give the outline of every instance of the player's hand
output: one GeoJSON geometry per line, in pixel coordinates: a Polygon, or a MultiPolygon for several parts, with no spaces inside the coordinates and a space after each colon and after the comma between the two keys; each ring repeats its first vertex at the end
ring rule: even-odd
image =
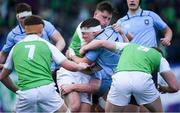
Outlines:
{"type": "Polygon", "coordinates": [[[158,85],[158,91],[163,94],[166,93],[167,93],[167,86],[163,86],[159,84],[158,85]]]}
{"type": "Polygon", "coordinates": [[[65,53],[65,54],[68,59],[69,53],[69,49],[67,49],[65,53]]]}
{"type": "Polygon", "coordinates": [[[161,38],[160,41],[163,46],[170,46],[171,44],[171,40],[168,38],[161,38]]]}
{"type": "Polygon", "coordinates": [[[120,26],[116,23],[117,24],[113,24],[112,26],[115,31],[121,33],[119,34],[123,34],[123,32],[120,26]]]}
{"type": "Polygon", "coordinates": [[[91,66],[86,63],[81,62],[81,63],[78,64],[79,68],[80,71],[85,69],[91,66]]]}
{"type": "Polygon", "coordinates": [[[73,84],[64,84],[60,86],[61,91],[61,95],[65,95],[73,91],[73,84]]]}
{"type": "Polygon", "coordinates": [[[84,47],[81,47],[80,51],[79,51],[81,56],[83,56],[86,52],[86,46],[82,46],[84,47]]]}
{"type": "Polygon", "coordinates": [[[75,56],[75,53],[73,49],[69,48],[66,52],[66,57],[70,59],[72,59],[73,56],[75,56]]]}

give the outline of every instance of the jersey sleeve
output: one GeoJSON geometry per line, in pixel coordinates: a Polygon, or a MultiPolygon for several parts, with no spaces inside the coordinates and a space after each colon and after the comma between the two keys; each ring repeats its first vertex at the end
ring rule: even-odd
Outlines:
{"type": "Polygon", "coordinates": [[[12,48],[15,44],[14,39],[13,40],[14,36],[12,32],[10,32],[7,37],[6,42],[1,51],[4,52],[9,53],[12,48]]]}
{"type": "Polygon", "coordinates": [[[12,59],[13,47],[10,52],[4,65],[4,68],[10,70],[14,69],[13,68],[13,59],[12,59]]]}
{"type": "Polygon", "coordinates": [[[100,49],[92,50],[88,51],[85,55],[86,58],[92,62],[94,62],[96,60],[99,55],[100,53],[101,55],[102,49],[101,47],[100,49]]]}
{"type": "Polygon", "coordinates": [[[44,29],[48,36],[49,37],[51,37],[53,33],[56,29],[54,26],[55,25],[53,25],[49,22],[45,20],[44,21],[44,29]]]}
{"type": "Polygon", "coordinates": [[[167,26],[167,24],[155,13],[151,11],[150,14],[150,15],[153,19],[154,23],[154,25],[158,30],[162,30],[166,28],[167,26]]]}
{"type": "Polygon", "coordinates": [[[171,70],[168,62],[165,58],[162,57],[160,62],[160,66],[159,71],[160,73],[170,71],[171,70]]]}

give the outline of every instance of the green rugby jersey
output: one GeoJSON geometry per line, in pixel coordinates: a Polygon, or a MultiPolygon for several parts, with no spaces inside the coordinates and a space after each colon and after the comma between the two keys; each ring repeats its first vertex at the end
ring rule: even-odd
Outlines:
{"type": "Polygon", "coordinates": [[[41,38],[36,35],[33,35],[28,37],[30,40],[22,41],[16,44],[13,49],[12,56],[13,61],[16,73],[17,73],[19,81],[18,82],[18,86],[20,90],[25,90],[37,87],[44,85],[46,85],[53,82],[53,80],[51,74],[50,67],[52,55],[51,51],[46,42],[41,40],[35,40],[37,39],[31,40],[31,39],[36,38],[41,38]]]}
{"type": "Polygon", "coordinates": [[[143,46],[141,46],[134,44],[129,44],[125,47],[124,48],[120,58],[118,65],[116,69],[117,72],[122,71],[139,71],[151,74],[152,73],[157,69],[159,69],[160,64],[160,60],[162,56],[161,55],[159,52],[152,48],[148,48],[143,46]]]}
{"type": "Polygon", "coordinates": [[[82,37],[82,34],[80,28],[81,23],[80,23],[77,28],[73,36],[69,47],[73,50],[76,56],[81,57],[79,50],[80,50],[81,46],[85,44],[85,42],[82,37]]]}

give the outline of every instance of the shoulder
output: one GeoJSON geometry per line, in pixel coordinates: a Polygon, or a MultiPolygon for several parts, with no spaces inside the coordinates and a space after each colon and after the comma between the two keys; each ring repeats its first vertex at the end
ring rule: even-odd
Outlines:
{"type": "Polygon", "coordinates": [[[103,31],[102,31],[97,35],[95,39],[98,40],[104,39],[107,40],[110,36],[111,38],[111,36],[114,32],[114,31],[111,26],[109,26],[105,28],[104,27],[103,31]]]}
{"type": "Polygon", "coordinates": [[[52,23],[46,20],[43,20],[44,24],[50,24],[52,23]]]}
{"type": "Polygon", "coordinates": [[[120,24],[123,22],[128,20],[128,16],[126,14],[125,16],[119,19],[118,19],[117,23],[120,24]]]}
{"type": "Polygon", "coordinates": [[[105,33],[114,32],[114,28],[113,30],[112,26],[107,26],[106,29],[105,27],[103,32],[105,33]]]}
{"type": "Polygon", "coordinates": [[[9,33],[9,34],[14,35],[18,35],[23,33],[21,31],[19,25],[18,25],[12,29],[9,33]]]}
{"type": "Polygon", "coordinates": [[[53,26],[54,25],[50,22],[46,20],[43,20],[44,24],[44,28],[45,27],[53,26]]]}
{"type": "Polygon", "coordinates": [[[47,33],[48,31],[48,35],[50,32],[50,34],[56,29],[54,25],[50,22],[46,20],[43,20],[44,24],[44,29],[47,33]]]}
{"type": "Polygon", "coordinates": [[[146,16],[158,16],[156,13],[150,10],[143,10],[143,14],[141,15],[146,16]]]}
{"type": "Polygon", "coordinates": [[[109,37],[116,31],[111,27],[113,26],[108,26],[104,29],[103,33],[108,37],[109,37]]]}

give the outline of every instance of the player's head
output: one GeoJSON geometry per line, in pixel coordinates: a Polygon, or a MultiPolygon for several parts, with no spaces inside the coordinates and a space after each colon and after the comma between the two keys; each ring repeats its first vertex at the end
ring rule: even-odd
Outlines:
{"type": "Polygon", "coordinates": [[[82,34],[82,38],[87,42],[85,43],[88,43],[93,40],[98,33],[102,31],[102,29],[100,23],[97,19],[93,18],[89,18],[91,19],[88,19],[82,22],[80,27],[81,29],[82,34]]]}
{"type": "Polygon", "coordinates": [[[32,13],[31,6],[25,3],[20,3],[16,5],[16,17],[18,21],[19,21],[22,26],[23,28],[24,26],[24,19],[27,17],[32,15],[32,13]]]}
{"type": "Polygon", "coordinates": [[[34,15],[28,17],[24,20],[25,30],[26,34],[36,34],[41,35],[42,34],[43,26],[44,28],[44,23],[42,19],[41,18],[41,17],[34,15]]]}
{"type": "Polygon", "coordinates": [[[96,9],[94,13],[94,16],[93,17],[100,21],[101,26],[104,27],[108,26],[112,18],[113,12],[114,10],[110,2],[106,1],[105,1],[98,3],[96,7],[96,9]]]}
{"type": "Polygon", "coordinates": [[[134,11],[136,11],[140,6],[142,0],[127,0],[128,9],[134,11]]]}

